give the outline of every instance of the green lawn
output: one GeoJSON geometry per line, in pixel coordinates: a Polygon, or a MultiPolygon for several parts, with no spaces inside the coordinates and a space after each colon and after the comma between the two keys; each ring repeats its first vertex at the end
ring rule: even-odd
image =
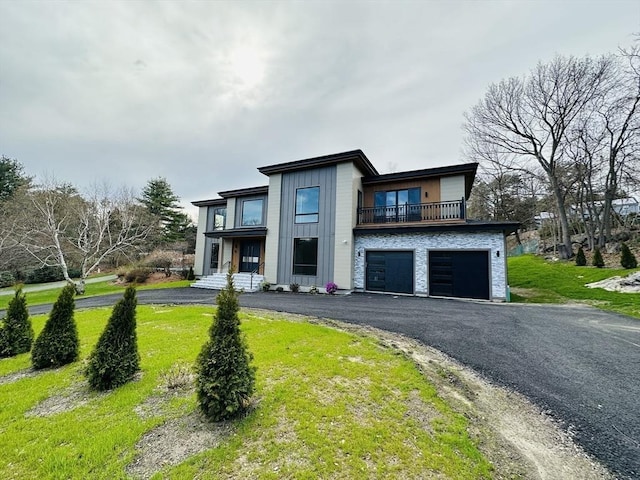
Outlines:
{"type": "Polygon", "coordinates": [[[509,275],[509,284],[512,289],[512,301],[519,302],[542,303],[565,303],[573,301],[587,303],[596,307],[621,313],[640,318],[640,294],[612,292],[597,288],[589,288],[584,285],[615,276],[626,276],[638,270],[632,270],[605,268],[600,269],[588,266],[578,268],[573,261],[566,262],[562,261],[550,262],[534,255],[524,255],[517,257],[510,257],[508,261],[509,275]]]}
{"type": "MultiPolygon", "coordinates": [[[[468,419],[449,408],[411,361],[373,339],[301,321],[288,321],[273,313],[242,313],[242,325],[257,367],[256,407],[248,416],[229,426],[215,446],[175,466],[167,466],[155,478],[262,478],[445,478],[468,479],[491,478],[492,468],[467,434],[468,419]]],[[[107,321],[110,308],[75,312],[81,341],[81,361],[57,370],[49,370],[8,383],[1,378],[29,368],[29,354],[0,361],[0,478],[105,479],[127,478],[126,466],[137,457],[136,444],[145,433],[171,419],[180,418],[196,410],[195,393],[168,394],[163,390],[164,374],[178,363],[192,365],[207,335],[214,307],[138,306],[138,331],[142,378],[104,395],[88,392],[82,373],[83,363],[107,321]],[[72,397],[74,392],[87,403],[46,416],[31,415],[32,410],[55,398],[72,397]]],[[[33,318],[35,332],[42,330],[44,316],[33,318]]]]}
{"type": "MultiPolygon", "coordinates": [[[[85,294],[81,297],[87,297],[111,294],[114,293],[123,293],[127,285],[117,285],[111,282],[100,282],[96,283],[90,283],[86,285],[85,294]]],[[[51,304],[55,302],[63,287],[40,291],[28,292],[26,293],[28,305],[30,306],[42,304],[51,304]]],[[[137,286],[138,290],[158,289],[184,287],[188,287],[194,281],[184,280],[169,282],[147,285],[143,285],[137,286]]],[[[0,298],[0,310],[6,309],[13,295],[2,295],[0,298]]]]}

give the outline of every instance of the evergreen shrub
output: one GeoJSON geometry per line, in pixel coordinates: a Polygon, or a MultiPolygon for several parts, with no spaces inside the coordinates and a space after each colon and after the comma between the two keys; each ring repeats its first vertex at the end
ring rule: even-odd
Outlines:
{"type": "Polygon", "coordinates": [[[0,271],[0,288],[7,287],[14,285],[16,280],[12,272],[10,271],[0,271]]]}
{"type": "Polygon", "coordinates": [[[135,288],[131,286],[125,290],[123,298],[114,307],[108,322],[95,347],[89,358],[89,362],[85,373],[91,388],[102,391],[112,389],[120,386],[131,380],[139,369],[140,358],[137,345],[136,322],[136,311],[137,301],[135,288]]]}
{"type": "Polygon", "coordinates": [[[25,293],[19,288],[9,303],[7,311],[7,315],[0,327],[0,357],[9,357],[30,351],[33,343],[34,333],[29,316],[25,293]]]}
{"type": "Polygon", "coordinates": [[[249,365],[253,357],[248,349],[246,341],[240,330],[238,291],[234,288],[231,272],[228,272],[226,286],[217,296],[217,308],[209,333],[210,338],[203,346],[196,363],[197,378],[196,383],[197,395],[200,408],[206,417],[215,422],[236,417],[248,409],[255,386],[255,368],[249,365]]]}
{"type": "Polygon", "coordinates": [[[585,254],[582,246],[580,246],[576,255],[576,257],[575,262],[577,266],[586,266],[587,262],[585,254]]]}
{"type": "Polygon", "coordinates": [[[592,262],[593,266],[600,268],[604,267],[604,261],[599,247],[596,246],[594,250],[592,262]]]}
{"type": "Polygon", "coordinates": [[[32,353],[32,364],[35,369],[61,366],[73,362],[78,359],[79,351],[79,342],[77,328],[74,318],[74,312],[75,304],[74,300],[75,288],[70,284],[63,288],[54,305],[42,331],[34,343],[32,353]]]}
{"type": "Polygon", "coordinates": [[[621,245],[621,266],[626,269],[631,269],[636,268],[638,264],[636,258],[629,248],[627,244],[623,242],[621,245]]]}

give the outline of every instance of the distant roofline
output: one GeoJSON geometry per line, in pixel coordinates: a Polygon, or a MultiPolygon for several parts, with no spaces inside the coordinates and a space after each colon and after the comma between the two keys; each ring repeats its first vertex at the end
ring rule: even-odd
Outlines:
{"type": "Polygon", "coordinates": [[[267,194],[269,188],[267,184],[266,186],[262,186],[245,188],[225,191],[219,192],[218,193],[221,197],[226,198],[244,196],[252,195],[267,194]]]}
{"type": "Polygon", "coordinates": [[[206,200],[192,201],[191,204],[197,207],[224,205],[227,203],[226,199],[220,198],[218,199],[210,199],[206,200]]]}
{"type": "Polygon", "coordinates": [[[316,157],[294,161],[259,167],[258,171],[268,176],[273,174],[326,166],[351,161],[358,167],[365,176],[373,176],[380,175],[361,149],[350,151],[316,157]]]}

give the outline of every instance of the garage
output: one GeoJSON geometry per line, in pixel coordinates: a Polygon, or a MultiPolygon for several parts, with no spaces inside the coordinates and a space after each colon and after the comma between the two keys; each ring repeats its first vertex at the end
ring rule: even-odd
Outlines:
{"type": "Polygon", "coordinates": [[[452,250],[450,251],[429,251],[429,295],[438,296],[483,299],[490,299],[489,251],[474,251],[452,250]]]}
{"type": "Polygon", "coordinates": [[[368,251],[366,254],[366,290],[384,292],[414,294],[414,251],[368,251]]]}

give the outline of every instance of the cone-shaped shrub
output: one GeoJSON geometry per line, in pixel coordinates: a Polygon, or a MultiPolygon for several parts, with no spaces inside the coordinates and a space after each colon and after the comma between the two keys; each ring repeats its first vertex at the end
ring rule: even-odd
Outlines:
{"type": "Polygon", "coordinates": [[[0,328],[2,331],[0,334],[0,357],[8,357],[27,352],[31,349],[34,337],[34,333],[29,316],[25,295],[19,287],[8,306],[7,313],[4,323],[0,328]]]}
{"type": "Polygon", "coordinates": [[[131,286],[126,289],[123,298],[114,307],[110,318],[94,350],[90,356],[86,373],[89,384],[94,390],[106,390],[115,388],[124,384],[131,380],[139,369],[139,355],[137,345],[136,322],[136,289],[131,286]]]}
{"type": "Polygon", "coordinates": [[[238,292],[234,289],[231,271],[227,276],[227,285],[217,296],[217,308],[210,331],[210,338],[203,346],[197,360],[197,395],[201,410],[211,420],[218,421],[232,418],[240,414],[248,408],[255,383],[255,368],[249,365],[253,357],[247,347],[245,339],[241,334],[240,329],[238,292]]]}
{"type": "Polygon", "coordinates": [[[575,262],[577,266],[586,266],[587,262],[582,246],[580,246],[576,255],[576,257],[575,262]]]}
{"type": "Polygon", "coordinates": [[[604,261],[599,247],[595,247],[593,255],[592,263],[594,267],[600,268],[604,267],[604,261]]]}
{"type": "Polygon", "coordinates": [[[74,317],[75,304],[74,299],[75,289],[73,285],[69,284],[61,292],[53,307],[45,326],[33,345],[32,356],[32,364],[35,369],[61,366],[76,361],[79,354],[79,342],[77,329],[74,317]]]}
{"type": "Polygon", "coordinates": [[[637,260],[624,241],[621,245],[621,266],[626,269],[631,269],[637,267],[637,260]]]}

